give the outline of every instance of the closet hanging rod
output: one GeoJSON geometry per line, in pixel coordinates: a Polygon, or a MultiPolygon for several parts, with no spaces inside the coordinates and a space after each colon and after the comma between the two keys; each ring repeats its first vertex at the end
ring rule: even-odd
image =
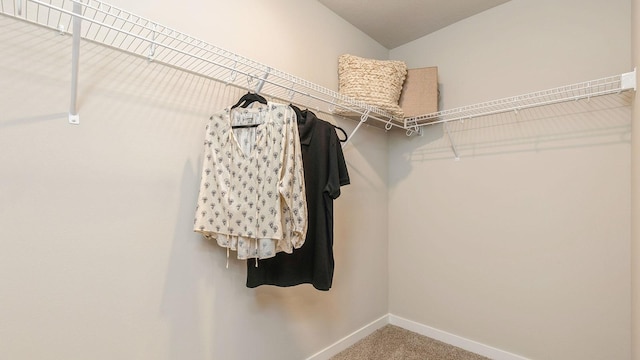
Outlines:
{"type": "Polygon", "coordinates": [[[20,0],[23,2],[21,14],[16,14],[15,4],[13,0],[0,0],[0,12],[24,20],[59,31],[65,27],[70,28],[72,19],[79,18],[90,23],[82,28],[82,39],[90,41],[113,48],[204,77],[245,89],[250,89],[237,74],[241,74],[250,80],[254,79],[261,82],[264,87],[261,93],[266,96],[292,102],[294,95],[305,97],[306,101],[295,101],[309,108],[320,110],[320,105],[332,108],[343,108],[360,115],[367,113],[369,118],[376,120],[397,128],[405,128],[402,120],[391,116],[380,109],[308,81],[222,49],[152,21],[97,0],[20,0]],[[80,14],[73,11],[69,5],[82,5],[80,14]]]}
{"type": "Polygon", "coordinates": [[[519,110],[569,101],[573,101],[598,96],[617,93],[628,90],[636,90],[636,68],[632,72],[574,84],[531,93],[451,109],[413,117],[405,118],[405,128],[410,129],[452,121],[469,119],[477,117],[519,110]]]}

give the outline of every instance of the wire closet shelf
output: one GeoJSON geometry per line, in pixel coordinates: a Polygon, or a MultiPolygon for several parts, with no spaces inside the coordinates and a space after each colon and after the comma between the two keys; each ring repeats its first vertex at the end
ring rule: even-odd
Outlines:
{"type": "Polygon", "coordinates": [[[223,49],[132,13],[97,0],[0,0],[0,13],[55,30],[62,34],[73,34],[74,39],[72,53],[72,80],[70,122],[77,123],[77,110],[75,106],[77,87],[78,67],[77,63],[80,39],[97,43],[207,78],[238,87],[259,92],[267,96],[299,104],[314,109],[326,109],[330,112],[339,107],[360,116],[360,122],[354,132],[368,119],[384,122],[385,129],[399,128],[407,131],[407,135],[421,134],[423,126],[455,121],[569,101],[616,93],[636,88],[636,70],[619,75],[451,109],[402,119],[396,118],[378,108],[292,75],[223,49]]]}
{"type": "Polygon", "coordinates": [[[619,93],[627,90],[636,89],[636,70],[631,72],[589,81],[521,95],[460,107],[412,117],[405,118],[405,129],[413,129],[418,131],[421,126],[444,123],[507,112],[520,110],[563,102],[584,99],[597,96],[619,93]]]}
{"type": "MultiPolygon", "coordinates": [[[[330,112],[339,107],[360,116],[361,123],[370,118],[384,123],[387,130],[395,127],[404,129],[404,121],[390,115],[383,110],[298,77],[226,50],[145,18],[97,0],[0,0],[0,13],[55,30],[62,34],[74,34],[74,52],[76,59],[79,46],[75,44],[80,39],[97,43],[213,80],[260,93],[266,96],[316,109],[330,112]]],[[[70,114],[77,113],[75,107],[75,87],[72,83],[72,107],[70,114]]],[[[78,75],[77,62],[72,67],[72,82],[78,75]]]]}

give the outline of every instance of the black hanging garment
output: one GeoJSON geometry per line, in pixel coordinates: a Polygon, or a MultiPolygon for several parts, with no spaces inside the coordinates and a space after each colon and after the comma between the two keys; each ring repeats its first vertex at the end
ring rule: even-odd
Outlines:
{"type": "Polygon", "coordinates": [[[308,213],[308,229],[305,241],[301,248],[294,250],[292,254],[279,253],[273,258],[259,260],[257,268],[252,261],[247,263],[247,287],[252,288],[262,285],[271,285],[283,287],[293,286],[307,283],[319,290],[326,291],[331,288],[334,270],[333,243],[333,200],[340,196],[340,187],[350,183],[349,175],[335,127],[331,124],[317,118],[313,112],[292,106],[298,117],[298,127],[301,140],[301,149],[303,161],[308,213]]]}

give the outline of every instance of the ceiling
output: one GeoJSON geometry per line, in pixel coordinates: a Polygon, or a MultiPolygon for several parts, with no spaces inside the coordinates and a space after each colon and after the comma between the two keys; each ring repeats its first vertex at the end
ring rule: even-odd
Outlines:
{"type": "Polygon", "coordinates": [[[510,0],[372,0],[317,0],[322,4],[387,48],[392,49],[422,37],[461,20],[506,2],[510,0]]]}

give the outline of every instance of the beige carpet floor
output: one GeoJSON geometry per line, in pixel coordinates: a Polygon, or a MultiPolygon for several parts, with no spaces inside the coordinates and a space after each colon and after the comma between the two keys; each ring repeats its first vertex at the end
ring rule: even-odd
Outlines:
{"type": "Polygon", "coordinates": [[[461,349],[427,337],[393,325],[386,325],[337,355],[331,358],[331,360],[486,360],[487,358],[461,349]]]}

